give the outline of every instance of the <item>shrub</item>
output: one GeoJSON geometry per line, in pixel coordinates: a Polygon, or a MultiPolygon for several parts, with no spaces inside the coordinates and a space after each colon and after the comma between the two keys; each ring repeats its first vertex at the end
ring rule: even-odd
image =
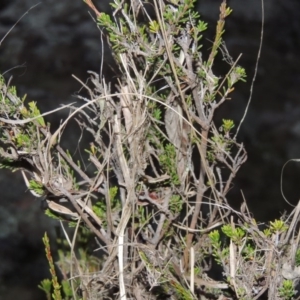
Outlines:
{"type": "MultiPolygon", "coordinates": [[[[58,284],[48,239],[44,238],[54,288],[53,299],[61,299],[61,288],[66,298],[104,299],[225,299],[225,296],[238,299],[257,299],[268,292],[269,299],[291,299],[295,293],[294,282],[299,276],[297,269],[292,269],[296,254],[295,242],[291,244],[298,215],[298,209],[288,220],[276,220],[262,230],[251,216],[244,202],[240,212],[233,210],[227,198],[235,176],[247,157],[243,144],[238,142],[234,134],[235,122],[224,117],[220,124],[215,118],[215,111],[230,99],[236,83],[246,79],[245,70],[230,57],[223,42],[225,20],[232,12],[223,0],[214,38],[209,52],[202,51],[202,41],[207,25],[194,9],[194,0],[152,1],[152,14],[143,1],[115,1],[112,5],[114,11],[112,15],[97,11],[90,0],[85,0],[96,12],[98,25],[109,41],[120,75],[116,87],[106,78],[90,71],[93,88],[84,85],[91,98],[78,97],[84,102],[79,108],[69,104],[70,115],[53,134],[34,102],[27,104],[18,97],[14,87],[8,87],[1,76],[1,166],[22,172],[26,184],[34,196],[44,198],[48,207],[46,212],[50,217],[67,220],[76,229],[72,239],[63,227],[70,250],[68,254],[60,253],[59,266],[64,279],[62,286],[58,284]],[[73,160],[72,153],[60,146],[63,130],[71,118],[75,118],[82,131],[94,140],[85,150],[89,159],[80,164],[73,160]],[[91,234],[97,238],[103,259],[97,259],[81,249],[74,251],[75,238],[86,238],[91,234]],[[208,274],[212,260],[222,267],[222,281],[215,281],[208,274]],[[214,68],[218,55],[228,63],[228,73],[215,75],[214,68]],[[94,174],[84,168],[88,164],[93,166],[94,174]]],[[[45,280],[40,286],[50,298],[51,282],[45,280]]]]}

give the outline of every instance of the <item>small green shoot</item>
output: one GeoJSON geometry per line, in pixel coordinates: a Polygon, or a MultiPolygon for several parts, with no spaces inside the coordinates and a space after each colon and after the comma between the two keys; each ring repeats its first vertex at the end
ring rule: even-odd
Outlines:
{"type": "MultiPolygon", "coordinates": [[[[51,274],[53,290],[54,290],[52,296],[54,300],[62,300],[61,287],[58,281],[52,256],[50,246],[50,242],[47,233],[45,233],[43,239],[42,238],[45,247],[46,257],[48,261],[50,268],[50,274],[51,274]]],[[[47,292],[49,287],[49,281],[42,283],[41,287],[45,288],[47,292]]]]}
{"type": "Polygon", "coordinates": [[[282,286],[279,289],[279,293],[280,297],[285,300],[289,300],[293,299],[293,298],[296,293],[295,288],[294,290],[294,285],[292,280],[285,280],[282,282],[282,286]]]}

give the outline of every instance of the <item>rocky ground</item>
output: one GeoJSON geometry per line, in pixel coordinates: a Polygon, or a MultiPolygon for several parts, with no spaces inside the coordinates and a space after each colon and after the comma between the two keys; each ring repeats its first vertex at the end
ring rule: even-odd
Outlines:
{"type": "MultiPolygon", "coordinates": [[[[279,216],[287,207],[280,193],[280,175],[282,167],[288,159],[300,157],[300,98],[299,94],[300,82],[300,62],[299,58],[300,42],[300,2],[296,0],[264,0],[265,17],[263,46],[251,104],[239,137],[245,144],[250,157],[238,176],[230,198],[237,207],[242,199],[240,191],[242,189],[250,207],[259,220],[267,220],[279,216]]],[[[4,36],[21,16],[28,11],[23,18],[0,44],[0,72],[5,74],[6,79],[13,75],[13,84],[18,86],[20,95],[27,94],[29,99],[36,100],[43,111],[55,108],[58,104],[72,102],[81,85],[70,76],[74,74],[85,82],[88,76],[86,70],[99,71],[101,58],[101,36],[87,7],[81,0],[63,1],[45,0],[36,6],[36,0],[2,0],[0,4],[0,39],[4,36]]],[[[1,201],[0,208],[0,298],[5,300],[18,299],[21,292],[23,300],[44,299],[36,288],[41,279],[48,276],[41,239],[44,230],[53,230],[53,223],[43,216],[38,202],[26,190],[19,175],[1,171],[0,176],[1,201]]],[[[228,3],[234,10],[226,25],[226,46],[234,59],[243,52],[239,64],[246,68],[248,75],[247,84],[239,84],[232,100],[219,112],[219,116],[233,119],[238,123],[242,116],[249,97],[249,91],[258,51],[261,33],[261,0],[244,1],[232,0],[228,3]]],[[[298,176],[300,169],[296,163],[290,163],[284,173],[284,191],[289,200],[294,203],[298,201],[300,194],[298,176]]],[[[212,39],[221,0],[200,0],[197,5],[202,16],[210,24],[210,38],[212,39]]],[[[112,77],[109,48],[105,47],[104,54],[106,63],[104,70],[108,77],[112,77]]],[[[55,127],[64,116],[61,112],[47,119],[55,127]]],[[[106,1],[94,0],[99,10],[109,10],[106,1]]],[[[69,143],[76,142],[76,132],[69,132],[69,143]]]]}

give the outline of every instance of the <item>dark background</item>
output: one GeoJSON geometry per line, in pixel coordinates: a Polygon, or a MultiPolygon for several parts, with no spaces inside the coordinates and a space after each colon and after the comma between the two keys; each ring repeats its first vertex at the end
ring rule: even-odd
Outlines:
{"type": "MultiPolygon", "coordinates": [[[[265,17],[263,47],[251,104],[245,121],[238,137],[239,141],[244,143],[248,152],[248,161],[241,169],[235,181],[235,186],[229,195],[229,201],[238,208],[242,200],[241,189],[244,194],[250,209],[258,221],[268,221],[280,216],[285,211],[292,210],[285,202],[280,191],[280,173],[285,162],[290,159],[300,157],[300,58],[300,2],[296,0],[265,0],[265,17]]],[[[5,73],[6,78],[13,76],[12,84],[17,85],[20,97],[27,93],[28,99],[36,101],[43,112],[55,108],[60,104],[76,101],[75,95],[80,89],[80,84],[71,77],[72,73],[85,82],[88,77],[87,70],[99,72],[101,57],[101,35],[87,6],[80,0],[67,1],[43,0],[22,19],[0,45],[0,73],[5,73]]],[[[53,233],[57,224],[44,216],[41,210],[39,201],[28,193],[18,173],[14,174],[1,170],[0,175],[0,298],[6,300],[22,298],[24,300],[44,299],[43,294],[36,288],[42,278],[48,277],[48,268],[41,239],[46,230],[53,233]]],[[[246,68],[248,76],[246,84],[240,83],[232,97],[218,113],[222,117],[227,119],[231,118],[238,124],[244,112],[249,96],[250,85],[254,72],[261,34],[261,0],[235,1],[228,1],[233,11],[226,24],[225,43],[234,60],[242,53],[239,64],[246,68]]],[[[38,2],[34,0],[0,0],[0,40],[22,15],[38,2]]],[[[289,201],[296,204],[300,196],[299,183],[300,165],[291,161],[284,171],[283,184],[284,192],[289,201]]],[[[199,0],[197,6],[204,20],[208,22],[210,28],[205,35],[207,46],[213,38],[221,0],[199,0]]],[[[109,49],[105,47],[104,52],[106,64],[104,68],[109,81],[113,75],[110,69],[111,57],[109,49]]],[[[65,116],[63,111],[46,118],[55,128],[65,116]]],[[[75,127],[66,133],[69,145],[76,145],[77,133],[75,127]]],[[[110,10],[106,1],[93,0],[101,12],[110,10]]]]}

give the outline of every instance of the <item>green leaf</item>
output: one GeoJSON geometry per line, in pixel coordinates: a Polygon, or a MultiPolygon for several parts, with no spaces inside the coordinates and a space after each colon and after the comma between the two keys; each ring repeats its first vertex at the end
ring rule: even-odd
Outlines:
{"type": "Polygon", "coordinates": [[[35,117],[39,116],[41,117],[36,119],[36,120],[40,125],[44,127],[45,126],[45,122],[43,116],[42,118],[40,115],[42,114],[40,112],[36,105],[36,102],[33,101],[28,103],[31,114],[31,117],[35,117]]]}
{"type": "Polygon", "coordinates": [[[151,21],[149,23],[149,29],[151,33],[157,33],[160,29],[159,23],[155,20],[151,21]]]}
{"type": "Polygon", "coordinates": [[[223,119],[222,122],[223,122],[222,126],[224,130],[225,133],[227,133],[235,126],[233,121],[228,119],[229,120],[223,119]]]}
{"type": "Polygon", "coordinates": [[[30,180],[29,183],[29,189],[34,191],[36,193],[42,196],[44,194],[45,190],[45,189],[42,183],[34,180],[30,180]]]}

